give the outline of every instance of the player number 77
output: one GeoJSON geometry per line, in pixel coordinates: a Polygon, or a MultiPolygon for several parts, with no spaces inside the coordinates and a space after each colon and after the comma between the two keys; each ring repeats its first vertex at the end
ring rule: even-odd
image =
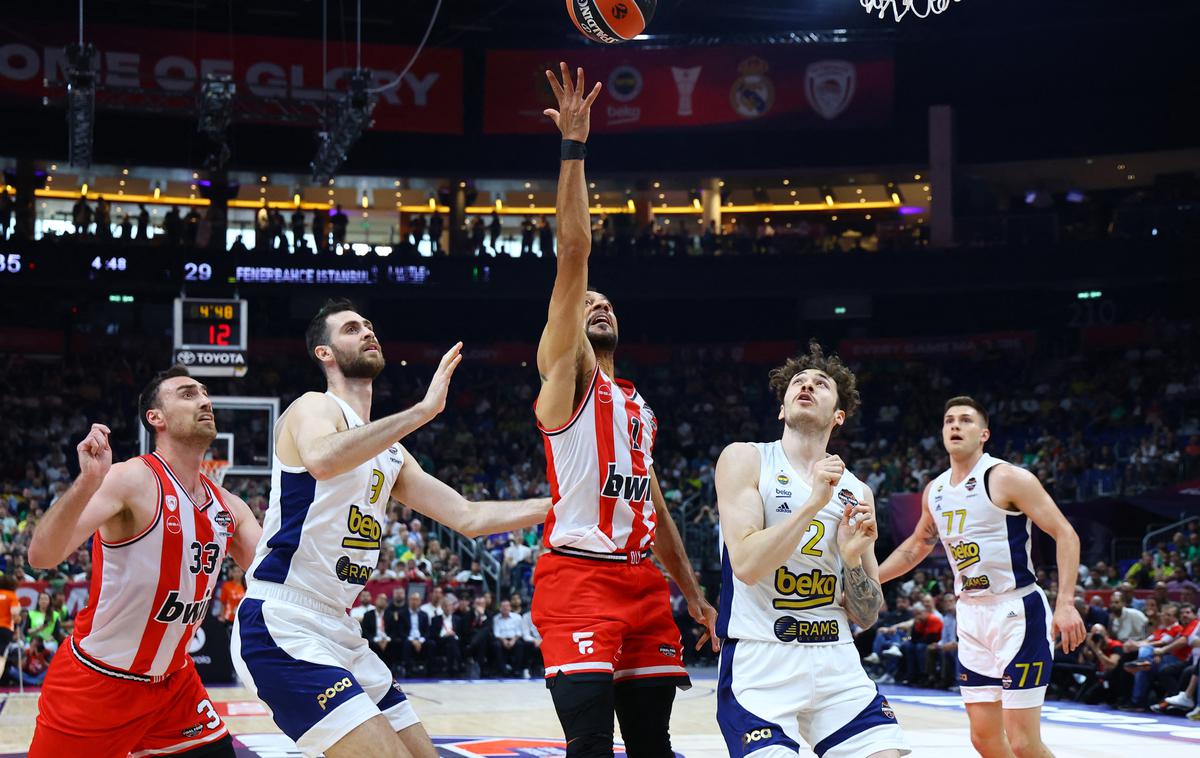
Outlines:
{"type": "Polygon", "coordinates": [[[967,512],[964,508],[959,510],[947,511],[942,514],[947,520],[946,534],[949,535],[954,533],[953,526],[953,522],[955,515],[959,516],[959,533],[963,532],[965,525],[965,520],[967,512]]]}
{"type": "Polygon", "coordinates": [[[1018,668],[1022,669],[1022,674],[1017,687],[1022,688],[1026,685],[1027,676],[1031,667],[1036,667],[1037,670],[1035,679],[1034,686],[1040,686],[1040,682],[1043,670],[1043,663],[1039,661],[1037,662],[1023,664],[1019,663],[1013,664],[1018,668]]]}

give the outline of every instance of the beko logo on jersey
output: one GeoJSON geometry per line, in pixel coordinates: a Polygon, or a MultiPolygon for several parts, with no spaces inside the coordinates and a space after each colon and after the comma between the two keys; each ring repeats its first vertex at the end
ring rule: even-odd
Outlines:
{"type": "Polygon", "coordinates": [[[347,521],[347,530],[353,535],[359,535],[343,538],[341,547],[353,549],[379,550],[382,531],[381,525],[374,517],[361,511],[357,505],[351,505],[347,521]]]}
{"type": "Polygon", "coordinates": [[[986,589],[990,588],[990,577],[985,575],[974,577],[963,577],[962,591],[986,589]]]}
{"type": "Polygon", "coordinates": [[[601,491],[602,497],[621,498],[630,502],[646,501],[648,495],[650,483],[650,478],[646,475],[627,475],[616,472],[616,463],[609,463],[607,467],[607,474],[601,491]]]}
{"type": "Polygon", "coordinates": [[[779,488],[775,488],[775,493],[776,497],[784,497],[789,498],[793,496],[791,491],[779,488]]]}
{"type": "Polygon", "coordinates": [[[359,585],[365,585],[371,573],[371,567],[353,563],[348,556],[342,556],[336,561],[335,568],[336,575],[339,579],[348,583],[359,585]]]}
{"type": "Polygon", "coordinates": [[[326,704],[340,693],[353,686],[349,677],[345,677],[340,680],[317,695],[316,698],[318,704],[322,710],[326,710],[326,704]]]}
{"type": "Polygon", "coordinates": [[[775,621],[773,630],[776,638],[785,643],[794,642],[806,643],[829,642],[835,642],[839,639],[840,629],[837,619],[799,620],[790,616],[783,616],[775,621]]]}
{"type": "Polygon", "coordinates": [[[950,549],[951,555],[956,564],[956,568],[960,571],[968,567],[979,563],[981,559],[979,545],[974,542],[964,542],[950,545],[950,549]]]}
{"type": "Polygon", "coordinates": [[[772,729],[768,728],[751,730],[743,735],[743,743],[744,745],[769,739],[771,738],[773,734],[772,729]]]}
{"type": "Polygon", "coordinates": [[[155,620],[164,623],[178,622],[188,625],[195,623],[203,619],[210,601],[207,597],[203,600],[192,602],[181,602],[179,593],[171,590],[155,615],[155,620]]]}
{"type": "Polygon", "coordinates": [[[806,574],[793,574],[784,565],[777,569],[774,586],[776,592],[782,595],[796,595],[798,599],[784,598],[777,598],[772,602],[776,610],[803,610],[828,605],[833,602],[836,585],[836,575],[827,575],[817,568],[806,574]]]}

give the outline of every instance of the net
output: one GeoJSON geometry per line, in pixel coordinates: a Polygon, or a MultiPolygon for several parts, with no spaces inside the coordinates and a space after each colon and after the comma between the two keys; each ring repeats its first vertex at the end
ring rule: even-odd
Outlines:
{"type": "Polygon", "coordinates": [[[224,477],[231,464],[229,460],[215,459],[208,459],[201,461],[201,471],[205,476],[218,485],[222,485],[224,477]]]}
{"type": "Polygon", "coordinates": [[[899,22],[910,13],[915,16],[922,19],[945,12],[951,4],[961,2],[961,0],[860,0],[861,7],[869,13],[877,15],[881,19],[885,18],[890,10],[894,21],[899,22]]]}

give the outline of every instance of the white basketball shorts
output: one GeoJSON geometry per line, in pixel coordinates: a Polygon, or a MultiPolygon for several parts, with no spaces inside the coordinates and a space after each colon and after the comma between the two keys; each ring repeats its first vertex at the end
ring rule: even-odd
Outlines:
{"type": "Polygon", "coordinates": [[[357,624],[342,611],[297,591],[277,585],[256,584],[250,592],[238,607],[231,643],[233,664],[243,684],[272,709],[273,719],[280,729],[295,741],[305,756],[318,756],[359,725],[382,713],[397,732],[420,721],[386,665],[369,647],[357,624]]]}
{"type": "Polygon", "coordinates": [[[958,643],[958,679],[964,703],[1000,701],[1004,709],[1021,709],[1041,706],[1044,701],[1053,659],[1051,628],[1052,615],[1045,594],[1036,584],[996,595],[961,596],[957,605],[958,643]]]}
{"type": "Polygon", "coordinates": [[[866,674],[853,644],[811,645],[725,639],[720,656],[717,716],[731,758],[753,754],[755,758],[786,758],[798,755],[800,743],[807,743],[820,758],[860,758],[882,750],[895,749],[903,755],[911,752],[891,707],[866,674]]]}

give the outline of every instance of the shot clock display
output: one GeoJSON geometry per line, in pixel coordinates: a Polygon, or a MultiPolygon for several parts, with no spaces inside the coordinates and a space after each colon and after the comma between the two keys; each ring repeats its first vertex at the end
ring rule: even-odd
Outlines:
{"type": "Polygon", "coordinates": [[[175,361],[188,367],[197,376],[239,376],[244,374],[246,367],[245,356],[248,328],[246,299],[211,299],[177,298],[174,304],[174,335],[175,361]]]}
{"type": "Polygon", "coordinates": [[[245,348],[246,317],[246,300],[178,299],[175,301],[176,313],[176,346],[180,348],[197,349],[224,349],[237,350],[245,348]]]}

